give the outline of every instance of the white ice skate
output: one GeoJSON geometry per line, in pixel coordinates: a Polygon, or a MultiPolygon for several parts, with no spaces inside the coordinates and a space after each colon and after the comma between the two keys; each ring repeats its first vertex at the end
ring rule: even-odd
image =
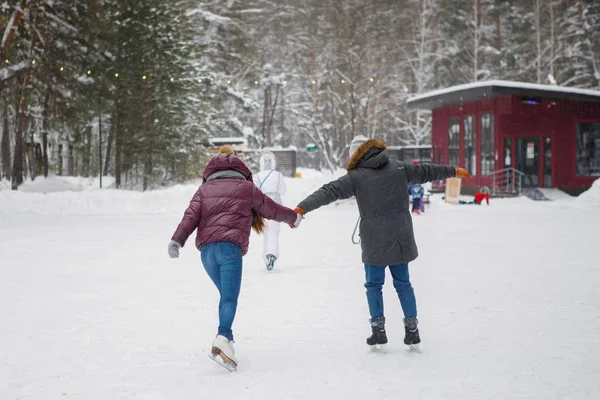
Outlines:
{"type": "Polygon", "coordinates": [[[237,360],[235,357],[235,352],[233,346],[233,342],[230,341],[225,337],[221,335],[217,335],[212,345],[211,353],[208,357],[220,365],[232,372],[237,370],[237,360]]]}

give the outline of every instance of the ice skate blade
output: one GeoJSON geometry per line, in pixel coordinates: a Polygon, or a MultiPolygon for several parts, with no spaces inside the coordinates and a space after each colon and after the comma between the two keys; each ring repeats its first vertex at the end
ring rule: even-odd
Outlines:
{"type": "Polygon", "coordinates": [[[386,354],[387,352],[387,344],[378,344],[374,345],[371,345],[370,348],[372,352],[377,353],[386,354]]]}
{"type": "Polygon", "coordinates": [[[215,362],[231,372],[235,372],[237,369],[237,364],[226,356],[219,348],[213,347],[210,354],[208,356],[215,362]]]}
{"type": "Polygon", "coordinates": [[[409,351],[421,354],[420,345],[418,344],[413,344],[409,345],[409,351]]]}

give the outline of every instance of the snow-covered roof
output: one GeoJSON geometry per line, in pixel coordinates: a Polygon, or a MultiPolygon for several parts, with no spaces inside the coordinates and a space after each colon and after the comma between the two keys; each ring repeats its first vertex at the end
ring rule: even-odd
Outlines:
{"type": "Polygon", "coordinates": [[[211,138],[209,139],[209,143],[213,146],[218,146],[227,144],[232,145],[247,145],[247,139],[243,137],[214,137],[216,138],[211,138]]]}
{"type": "Polygon", "coordinates": [[[449,87],[444,89],[437,90],[411,97],[407,101],[407,105],[411,108],[429,109],[430,110],[456,104],[462,104],[470,102],[498,97],[515,95],[536,97],[546,99],[567,100],[587,102],[600,103],[600,91],[580,88],[551,85],[538,84],[514,81],[492,80],[488,80],[449,87]]]}

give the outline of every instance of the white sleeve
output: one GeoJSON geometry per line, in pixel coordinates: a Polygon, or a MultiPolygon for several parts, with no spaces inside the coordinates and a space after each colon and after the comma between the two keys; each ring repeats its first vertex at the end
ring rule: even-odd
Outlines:
{"type": "Polygon", "coordinates": [[[279,175],[278,192],[282,198],[286,195],[287,189],[283,175],[280,172],[279,175]]]}

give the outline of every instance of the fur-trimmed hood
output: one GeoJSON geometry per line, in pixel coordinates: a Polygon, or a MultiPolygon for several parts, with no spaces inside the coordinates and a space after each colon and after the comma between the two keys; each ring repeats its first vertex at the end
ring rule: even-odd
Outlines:
{"type": "Polygon", "coordinates": [[[251,171],[248,168],[239,158],[233,155],[225,154],[219,154],[211,159],[205,169],[203,173],[203,182],[206,182],[211,175],[217,172],[222,171],[229,170],[237,172],[243,176],[246,180],[251,181],[253,180],[251,171]]]}
{"type": "MultiPolygon", "coordinates": [[[[372,153],[373,156],[377,156],[384,150],[388,147],[386,145],[382,140],[376,139],[370,139],[359,147],[349,159],[345,168],[349,171],[357,167],[359,163],[367,153],[372,153]]],[[[385,163],[387,163],[387,157],[385,157],[385,163]]]]}

